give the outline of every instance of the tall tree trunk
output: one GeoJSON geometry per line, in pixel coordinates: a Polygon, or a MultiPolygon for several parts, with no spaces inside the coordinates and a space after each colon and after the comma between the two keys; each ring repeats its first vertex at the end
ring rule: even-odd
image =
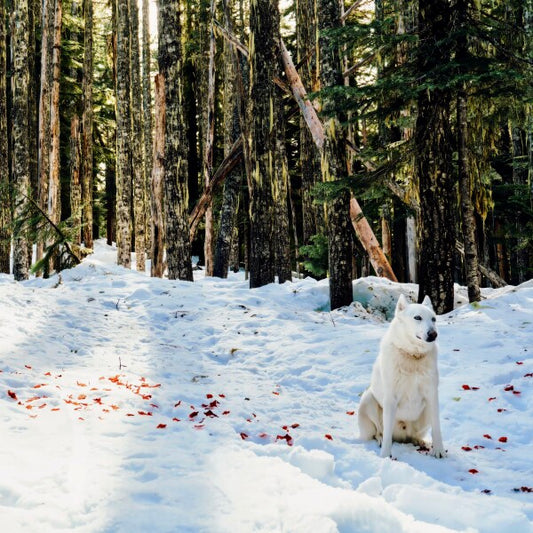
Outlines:
{"type": "MultiPolygon", "coordinates": [[[[215,7],[215,0],[210,0],[210,13],[208,21],[209,32],[208,47],[208,65],[206,111],[206,119],[204,153],[203,163],[204,185],[208,187],[212,175],[213,169],[214,135],[215,131],[215,40],[214,29],[215,7]]],[[[211,202],[206,210],[205,219],[205,238],[204,242],[205,272],[205,276],[213,276],[214,260],[214,227],[212,203],[211,202]]]]}
{"type": "Polygon", "coordinates": [[[275,147],[275,130],[276,88],[273,82],[279,49],[279,14],[277,0],[252,0],[250,7],[250,41],[249,46],[250,68],[250,115],[251,137],[250,153],[251,173],[248,178],[250,201],[250,287],[255,288],[274,282],[273,217],[273,208],[272,187],[274,170],[273,166],[275,147]]]}
{"type": "Polygon", "coordinates": [[[7,114],[7,80],[6,29],[5,6],[4,2],[0,0],[0,273],[10,273],[11,230],[10,232],[11,215],[11,201],[9,179],[8,131],[7,114]]]}
{"type": "Polygon", "coordinates": [[[116,176],[117,256],[117,263],[127,268],[131,268],[131,223],[132,201],[132,172],[130,143],[131,139],[130,56],[130,29],[128,0],[117,0],[117,50],[116,109],[117,139],[116,162],[117,167],[116,176]]]}
{"type": "MultiPolygon", "coordinates": [[[[29,46],[28,38],[29,34],[28,21],[28,0],[14,0],[14,19],[12,39],[13,58],[12,73],[12,90],[13,98],[12,121],[12,136],[13,140],[12,153],[12,176],[15,220],[19,219],[24,216],[28,202],[28,196],[30,192],[30,173],[29,164],[28,87],[30,75],[27,61],[29,46]]],[[[18,281],[28,279],[29,273],[28,241],[26,232],[22,230],[14,237],[13,252],[13,269],[14,279],[18,281]]]]}
{"type": "Polygon", "coordinates": [[[75,239],[75,244],[81,244],[82,206],[81,162],[80,122],[78,115],[74,114],[71,120],[70,153],[70,197],[71,217],[73,222],[73,226],[77,228],[77,236],[75,239]]]}
{"type": "Polygon", "coordinates": [[[274,219],[275,270],[279,284],[292,280],[291,258],[290,251],[290,235],[288,206],[289,184],[289,175],[287,155],[285,146],[286,134],[284,110],[280,95],[278,98],[277,123],[275,127],[276,134],[275,145],[275,173],[273,183],[274,219]]]}
{"type": "MultiPolygon", "coordinates": [[[[302,116],[300,120],[300,160],[302,180],[301,192],[302,210],[302,242],[307,245],[311,236],[317,233],[318,229],[324,227],[322,206],[313,204],[311,192],[316,183],[321,180],[320,155],[307,126],[302,116]]],[[[318,35],[316,15],[316,0],[296,0],[297,61],[301,66],[301,77],[303,86],[314,92],[319,90],[319,77],[317,63],[319,57],[318,48],[318,35]]]]}
{"type": "Polygon", "coordinates": [[[169,279],[193,280],[189,235],[188,212],[188,193],[187,142],[183,112],[183,93],[181,35],[180,4],[179,0],[159,0],[159,69],[165,79],[166,120],[165,143],[165,170],[164,174],[165,226],[168,273],[169,279]]]}
{"type": "MultiPolygon", "coordinates": [[[[352,280],[352,237],[349,212],[350,196],[348,190],[341,190],[335,199],[328,201],[326,206],[327,216],[328,258],[330,285],[330,307],[334,309],[351,303],[353,299],[352,280]]],[[[335,87],[343,84],[341,57],[327,32],[341,26],[340,3],[327,0],[318,0],[318,18],[320,33],[320,74],[321,88],[335,87]]],[[[325,140],[321,160],[322,177],[325,182],[332,182],[347,177],[347,169],[345,132],[336,113],[335,102],[329,98],[323,98],[325,140]]]]}
{"type": "MultiPolygon", "coordinates": [[[[142,0],[142,91],[143,113],[144,151],[144,163],[145,191],[150,192],[153,163],[153,137],[152,130],[153,126],[152,111],[151,67],[150,38],[149,11],[149,0],[142,0]]],[[[151,205],[147,198],[145,203],[146,207],[146,249],[150,251],[152,244],[151,224],[150,220],[151,205]]]]}
{"type": "MultiPolygon", "coordinates": [[[[50,119],[52,84],[52,67],[54,20],[54,0],[47,0],[43,1],[42,16],[41,59],[41,72],[39,106],[38,161],[38,202],[42,210],[47,211],[49,188],[51,140],[50,119]]],[[[39,239],[36,248],[36,261],[41,260],[43,253],[44,243],[39,239]]]]}
{"type": "Polygon", "coordinates": [[[82,200],[83,242],[87,248],[93,248],[93,0],[84,0],[83,4],[84,22],[84,49],[82,95],[83,111],[81,129],[81,159],[82,165],[81,170],[82,200]]]}
{"type": "MultiPolygon", "coordinates": [[[[453,282],[455,238],[455,219],[454,215],[455,197],[452,158],[453,146],[451,128],[450,104],[451,96],[449,90],[440,88],[424,88],[418,94],[418,113],[415,131],[415,171],[419,182],[420,214],[419,238],[420,242],[419,281],[419,302],[427,295],[431,298],[434,307],[439,314],[451,311],[454,305],[454,286],[453,282]]],[[[449,0],[419,0],[419,43],[417,53],[418,78],[425,79],[435,74],[435,70],[450,62],[450,50],[440,42],[452,32],[449,0]]]]}
{"type": "Polygon", "coordinates": [[[51,102],[50,111],[50,133],[51,137],[50,168],[48,199],[48,215],[54,224],[59,224],[61,217],[61,194],[60,171],[60,112],[59,108],[60,90],[61,66],[60,54],[61,50],[62,8],[62,0],[55,0],[54,27],[53,43],[52,66],[51,102]]]}
{"type": "Polygon", "coordinates": [[[151,231],[152,237],[151,260],[151,277],[163,277],[165,268],[164,259],[164,232],[163,209],[164,154],[165,144],[165,95],[164,78],[162,74],[158,74],[155,79],[155,129],[153,143],[153,169],[151,183],[151,231]]]}
{"type": "Polygon", "coordinates": [[[133,202],[136,267],[137,271],[145,271],[145,253],[146,249],[145,236],[146,223],[145,216],[145,207],[146,197],[143,155],[144,144],[143,139],[142,104],[139,100],[142,96],[142,88],[140,72],[139,20],[137,0],[130,0],[130,41],[131,51],[130,56],[131,92],[132,134],[131,142],[133,179],[133,202]]]}
{"type": "MultiPolygon", "coordinates": [[[[239,191],[242,178],[242,165],[240,165],[225,179],[223,198],[220,212],[219,229],[215,249],[213,275],[222,278],[227,278],[230,262],[230,256],[235,235],[235,224],[239,201],[239,191]]],[[[224,50],[224,148],[224,156],[228,156],[231,148],[240,135],[239,118],[239,96],[235,77],[237,74],[234,63],[234,55],[230,44],[225,41],[224,50]]],[[[229,7],[231,11],[232,2],[229,7]]],[[[236,238],[238,242],[238,232],[236,238]]]]}

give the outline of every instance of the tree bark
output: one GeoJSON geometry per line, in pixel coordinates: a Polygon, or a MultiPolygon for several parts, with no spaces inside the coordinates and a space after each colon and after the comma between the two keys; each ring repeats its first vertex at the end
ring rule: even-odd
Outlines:
{"type": "MultiPolygon", "coordinates": [[[[29,71],[27,58],[29,46],[28,9],[28,0],[14,0],[14,21],[12,39],[13,52],[12,81],[13,106],[12,111],[12,136],[13,140],[12,157],[12,175],[14,206],[14,220],[21,219],[27,209],[28,199],[30,192],[29,145],[29,120],[28,97],[29,71]]],[[[28,240],[26,232],[22,230],[14,237],[13,250],[13,269],[14,279],[18,281],[28,279],[29,273],[28,240]]]]}
{"type": "MultiPolygon", "coordinates": [[[[328,256],[330,295],[330,306],[332,310],[350,304],[353,299],[352,278],[352,237],[350,227],[350,193],[345,189],[337,194],[336,198],[327,202],[326,207],[327,220],[328,256]]],[[[340,3],[327,0],[318,0],[318,19],[320,34],[320,74],[321,88],[335,87],[343,83],[340,55],[327,32],[340,27],[341,23],[340,3]]],[[[329,98],[322,98],[322,104],[325,117],[324,125],[325,139],[321,157],[322,180],[326,182],[334,182],[347,177],[346,141],[345,132],[337,115],[334,101],[329,98]]]]}
{"type": "MultiPolygon", "coordinates": [[[[418,299],[420,303],[427,294],[430,298],[435,309],[439,314],[451,311],[454,305],[454,277],[455,219],[454,215],[455,197],[452,158],[453,143],[452,139],[450,106],[451,96],[449,90],[441,88],[425,88],[419,91],[418,102],[418,113],[415,131],[415,171],[419,182],[420,216],[419,241],[420,245],[419,277],[419,292],[418,299]]],[[[419,0],[419,43],[417,53],[417,66],[419,79],[430,79],[435,70],[450,62],[450,51],[439,43],[452,32],[450,7],[448,0],[419,0]]]]}
{"type": "Polygon", "coordinates": [[[116,117],[117,126],[116,177],[117,255],[117,263],[127,268],[131,268],[131,222],[132,200],[132,172],[130,143],[131,137],[130,58],[130,29],[128,0],[117,0],[117,38],[116,117]]]}
{"type": "Polygon", "coordinates": [[[151,277],[163,277],[165,268],[164,257],[164,233],[163,210],[163,190],[164,168],[165,130],[165,94],[164,79],[163,75],[159,74],[155,76],[155,129],[153,143],[153,167],[151,183],[151,231],[152,237],[151,260],[151,277]]]}
{"type": "Polygon", "coordinates": [[[82,201],[83,241],[86,248],[93,249],[93,0],[84,0],[83,10],[84,14],[84,51],[82,93],[83,113],[81,127],[81,149],[82,173],[81,177],[82,191],[82,201]]]}
{"type": "Polygon", "coordinates": [[[272,187],[274,170],[273,165],[275,148],[274,129],[275,131],[276,88],[273,80],[277,63],[277,56],[279,48],[279,12],[276,0],[252,0],[250,7],[250,41],[249,48],[250,70],[250,122],[251,138],[250,153],[251,173],[248,177],[250,203],[250,288],[255,288],[274,282],[273,217],[273,208],[272,187]]]}
{"type": "Polygon", "coordinates": [[[70,199],[71,217],[73,222],[73,226],[77,228],[77,235],[74,242],[78,245],[81,244],[82,239],[81,235],[82,217],[82,195],[81,172],[81,152],[80,129],[80,123],[78,115],[74,114],[71,120],[70,153],[70,199]]]}
{"type": "Polygon", "coordinates": [[[193,281],[188,218],[188,194],[187,143],[182,105],[182,65],[180,4],[179,0],[159,0],[159,69],[165,79],[166,120],[165,143],[165,171],[164,175],[165,225],[168,273],[169,279],[179,279],[193,281]]]}
{"type": "Polygon", "coordinates": [[[11,222],[11,205],[9,175],[8,134],[7,107],[7,87],[6,82],[7,66],[6,43],[6,23],[4,2],[0,2],[0,272],[10,274],[10,266],[11,236],[10,224],[11,222]]]}
{"type": "Polygon", "coordinates": [[[130,57],[131,91],[132,135],[131,140],[133,175],[133,199],[134,231],[136,262],[136,270],[145,272],[146,245],[145,238],[146,222],[145,217],[146,211],[145,207],[146,197],[143,152],[144,147],[143,136],[144,131],[142,120],[142,88],[140,70],[139,23],[138,5],[136,0],[130,0],[130,36],[131,50],[130,57]]]}

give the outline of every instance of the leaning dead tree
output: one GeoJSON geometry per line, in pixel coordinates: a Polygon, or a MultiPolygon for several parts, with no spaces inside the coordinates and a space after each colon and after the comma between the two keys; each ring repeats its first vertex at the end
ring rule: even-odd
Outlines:
{"type": "MultiPolygon", "coordinates": [[[[297,103],[315,144],[320,151],[324,144],[324,127],[307,95],[307,93],[290,55],[281,39],[280,50],[282,62],[293,96],[297,103]]],[[[378,276],[387,278],[393,281],[398,281],[371,227],[363,213],[356,199],[352,197],[350,203],[350,218],[357,236],[368,255],[373,268],[378,276]]],[[[190,239],[193,240],[200,220],[210,202],[213,193],[216,186],[221,183],[242,157],[242,142],[238,141],[226,157],[213,177],[208,188],[203,193],[189,217],[190,231],[190,239]]],[[[216,24],[219,33],[231,43],[241,53],[246,55],[246,48],[240,44],[238,38],[230,31],[216,24]]]]}

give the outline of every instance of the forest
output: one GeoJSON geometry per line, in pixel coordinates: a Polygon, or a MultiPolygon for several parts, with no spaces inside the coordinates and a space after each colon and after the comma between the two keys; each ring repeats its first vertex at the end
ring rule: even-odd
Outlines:
{"type": "Polygon", "coordinates": [[[11,0],[0,4],[0,270],[21,281],[34,274],[45,276],[80,263],[100,237],[117,244],[117,264],[127,267],[149,271],[152,276],[193,281],[193,256],[209,276],[226,277],[229,270],[245,268],[251,288],[308,275],[329,279],[331,310],[352,302],[352,280],[369,274],[419,285],[419,301],[428,294],[439,314],[453,310],[454,283],[465,285],[471,302],[480,300],[480,288],[520,284],[533,276],[533,0],[160,0],[156,2],[121,0],[11,0]]]}

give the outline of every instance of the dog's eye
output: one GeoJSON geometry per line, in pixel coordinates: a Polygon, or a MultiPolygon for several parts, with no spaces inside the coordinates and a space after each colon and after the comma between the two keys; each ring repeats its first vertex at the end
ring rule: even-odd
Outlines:
{"type": "Polygon", "coordinates": [[[434,316],[432,319],[432,322],[436,322],[436,318],[434,316]]]}
{"type": "Polygon", "coordinates": [[[418,321],[421,321],[422,319],[420,315],[416,315],[415,317],[414,315],[414,319],[418,321]]]}

